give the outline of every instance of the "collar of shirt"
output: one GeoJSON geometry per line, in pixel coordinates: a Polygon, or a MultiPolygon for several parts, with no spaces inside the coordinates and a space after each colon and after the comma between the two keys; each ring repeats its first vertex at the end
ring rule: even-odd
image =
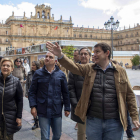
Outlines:
{"type": "MultiPolygon", "coordinates": [[[[105,72],[109,67],[110,69],[112,65],[110,61],[109,63],[105,70],[102,70],[105,72]]],[[[101,68],[98,64],[97,66],[101,68]]]]}
{"type": "Polygon", "coordinates": [[[48,71],[46,67],[45,66],[45,71],[46,69],[48,73],[52,74],[56,69],[57,68],[53,68],[55,69],[50,72],[48,71]]]}

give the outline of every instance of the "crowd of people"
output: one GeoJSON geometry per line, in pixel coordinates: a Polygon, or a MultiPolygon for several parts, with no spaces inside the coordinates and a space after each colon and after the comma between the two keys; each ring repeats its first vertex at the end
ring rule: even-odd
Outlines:
{"type": "Polygon", "coordinates": [[[29,98],[29,103],[34,120],[33,130],[40,127],[41,133],[41,140],[50,140],[50,126],[53,134],[52,140],[60,140],[62,129],[62,111],[64,106],[64,115],[68,117],[71,111],[71,119],[76,122],[75,127],[77,130],[77,140],[123,140],[123,134],[126,130],[128,140],[136,140],[132,131],[138,130],[140,126],[135,96],[132,89],[128,78],[125,69],[120,66],[118,62],[110,59],[111,54],[111,50],[109,45],[105,43],[99,43],[94,46],[94,55],[92,55],[90,50],[86,47],[80,49],[76,49],[73,54],[74,60],[70,60],[62,53],[61,48],[58,44],[53,44],[47,41],[46,46],[49,50],[46,54],[45,58],[42,58],[38,61],[33,61],[30,67],[26,59],[22,60],[21,58],[17,58],[13,61],[8,58],[0,58],[1,63],[0,64],[1,69],[0,78],[0,101],[1,105],[0,112],[0,140],[13,140],[13,135],[22,128],[22,123],[23,97],[29,98]],[[132,129],[130,121],[130,116],[135,126],[136,127],[132,129]]]}

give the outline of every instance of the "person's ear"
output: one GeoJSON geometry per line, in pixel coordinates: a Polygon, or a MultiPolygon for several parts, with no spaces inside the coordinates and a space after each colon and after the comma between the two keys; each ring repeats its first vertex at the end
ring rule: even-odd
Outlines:
{"type": "Polygon", "coordinates": [[[110,52],[111,51],[107,50],[106,55],[109,56],[110,52]]]}

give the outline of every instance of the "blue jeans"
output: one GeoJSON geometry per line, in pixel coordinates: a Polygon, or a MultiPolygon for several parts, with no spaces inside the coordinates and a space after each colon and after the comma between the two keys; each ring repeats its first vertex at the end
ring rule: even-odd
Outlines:
{"type": "Polygon", "coordinates": [[[128,139],[129,138],[133,138],[134,136],[133,132],[130,121],[130,116],[128,110],[127,113],[127,122],[128,124],[126,132],[127,134],[128,139]]]}
{"type": "Polygon", "coordinates": [[[86,130],[87,140],[123,140],[123,134],[124,132],[123,127],[120,121],[120,119],[101,119],[93,117],[89,117],[89,116],[87,117],[86,130]]]}
{"type": "Polygon", "coordinates": [[[41,131],[41,140],[49,140],[50,136],[50,127],[51,125],[53,135],[52,140],[59,140],[61,136],[62,123],[62,119],[61,117],[55,118],[48,118],[50,119],[43,117],[38,117],[39,119],[39,123],[41,131]]]}

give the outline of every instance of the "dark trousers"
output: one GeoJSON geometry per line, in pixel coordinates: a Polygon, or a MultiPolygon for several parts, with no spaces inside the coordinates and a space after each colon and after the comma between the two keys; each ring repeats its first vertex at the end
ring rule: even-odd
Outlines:
{"type": "Polygon", "coordinates": [[[127,113],[127,122],[128,124],[126,132],[127,133],[127,137],[130,138],[134,137],[133,131],[131,125],[130,120],[130,116],[128,110],[127,113]]]}

